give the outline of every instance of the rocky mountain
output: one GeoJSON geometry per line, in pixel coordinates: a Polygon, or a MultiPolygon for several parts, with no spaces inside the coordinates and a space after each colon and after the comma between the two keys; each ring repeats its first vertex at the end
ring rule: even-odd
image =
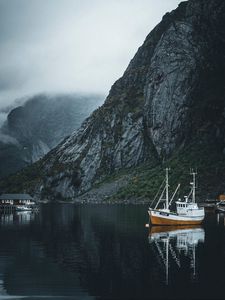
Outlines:
{"type": "Polygon", "coordinates": [[[33,163],[45,155],[49,151],[81,125],[82,121],[97,107],[102,103],[102,96],[92,95],[83,96],[77,95],[46,95],[37,95],[27,100],[24,104],[12,109],[8,114],[7,119],[0,130],[0,151],[1,177],[14,172],[29,164],[33,163]]]}
{"type": "Polygon", "coordinates": [[[150,33],[132,60],[121,78],[114,83],[104,104],[88,117],[79,129],[50,152],[37,164],[22,173],[23,183],[15,175],[14,179],[14,186],[10,185],[10,180],[2,185],[2,189],[11,188],[18,189],[26,189],[40,196],[48,196],[77,197],[116,173],[133,174],[129,186],[135,196],[137,189],[132,189],[132,185],[140,189],[145,190],[142,182],[146,179],[141,174],[148,174],[150,182],[147,191],[151,192],[153,185],[158,184],[157,179],[150,174],[157,174],[162,164],[171,164],[178,170],[176,179],[182,177],[183,167],[195,166],[201,169],[202,179],[202,184],[208,188],[213,186],[212,191],[213,195],[225,189],[223,172],[225,147],[225,87],[224,83],[225,71],[225,2],[221,0],[190,0],[185,2],[181,2],[177,9],[165,15],[162,20],[150,33]]]}

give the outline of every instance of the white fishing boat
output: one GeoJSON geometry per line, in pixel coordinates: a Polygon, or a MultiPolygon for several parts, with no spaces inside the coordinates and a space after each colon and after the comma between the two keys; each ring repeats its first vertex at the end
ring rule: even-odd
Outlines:
{"type": "Polygon", "coordinates": [[[175,202],[176,206],[175,212],[170,209],[172,202],[175,198],[176,194],[180,187],[179,183],[174,193],[169,200],[169,183],[168,174],[169,170],[167,167],[166,172],[166,177],[163,183],[163,185],[165,181],[164,189],[162,184],[156,196],[157,196],[162,188],[162,192],[154,208],[150,207],[148,211],[150,219],[150,223],[153,225],[196,225],[201,224],[204,219],[205,213],[204,208],[201,208],[197,205],[195,197],[196,185],[196,177],[197,173],[193,171],[191,173],[193,180],[190,184],[191,184],[191,190],[188,196],[185,196],[183,202],[180,198],[175,202]],[[163,201],[163,208],[159,208],[163,201]]]}

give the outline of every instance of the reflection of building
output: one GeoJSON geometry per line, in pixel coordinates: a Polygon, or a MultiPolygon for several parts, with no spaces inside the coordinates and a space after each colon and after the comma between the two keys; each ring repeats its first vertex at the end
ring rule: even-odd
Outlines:
{"type": "Polygon", "coordinates": [[[204,243],[205,235],[204,229],[200,227],[196,226],[174,226],[176,227],[168,226],[162,226],[158,227],[152,227],[150,231],[149,238],[149,242],[154,244],[157,250],[157,254],[160,258],[165,266],[166,272],[166,282],[168,285],[169,275],[169,262],[173,260],[180,269],[181,267],[180,254],[183,253],[190,258],[191,263],[190,264],[193,271],[193,276],[196,277],[196,267],[195,263],[196,249],[199,243],[204,243]]]}
{"type": "MultiPolygon", "coordinates": [[[[0,280],[0,297],[3,296],[7,296],[7,293],[4,287],[4,282],[1,278],[0,280]]],[[[0,277],[2,277],[2,274],[0,274],[0,277]]]]}
{"type": "Polygon", "coordinates": [[[26,211],[24,212],[17,212],[13,214],[14,213],[5,214],[1,214],[0,217],[0,222],[1,226],[7,227],[10,226],[19,224],[20,225],[26,225],[30,224],[31,221],[34,220],[35,216],[35,214],[31,212],[26,212],[26,211]]]}

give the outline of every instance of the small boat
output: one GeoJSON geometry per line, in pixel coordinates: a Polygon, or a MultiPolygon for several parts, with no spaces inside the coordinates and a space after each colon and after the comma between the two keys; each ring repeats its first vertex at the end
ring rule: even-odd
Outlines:
{"type": "Polygon", "coordinates": [[[220,201],[220,202],[216,204],[216,207],[215,212],[220,212],[225,213],[225,201],[220,201]]]}
{"type": "Polygon", "coordinates": [[[179,183],[171,199],[169,199],[169,186],[168,173],[169,169],[167,167],[166,172],[166,177],[157,194],[158,195],[165,181],[165,185],[162,191],[158,201],[154,208],[149,208],[148,212],[150,219],[150,223],[153,225],[197,225],[201,224],[204,219],[205,215],[204,208],[198,206],[195,200],[196,180],[196,173],[192,171],[191,175],[193,176],[193,182],[191,182],[191,190],[188,196],[184,196],[184,202],[179,199],[175,202],[176,206],[176,210],[174,211],[171,210],[170,207],[175,196],[180,187],[179,183]],[[158,208],[161,202],[164,202],[164,208],[158,208]],[[167,196],[163,199],[164,194],[167,196]]]}
{"type": "Polygon", "coordinates": [[[30,206],[24,205],[17,205],[15,209],[17,211],[31,211],[34,209],[30,206]]]}
{"type": "Polygon", "coordinates": [[[206,199],[204,203],[209,204],[217,204],[219,201],[220,200],[214,199],[206,199]]]}
{"type": "Polygon", "coordinates": [[[219,201],[215,199],[207,199],[203,202],[198,204],[201,206],[205,207],[207,209],[213,209],[217,206],[216,205],[219,201]]]}

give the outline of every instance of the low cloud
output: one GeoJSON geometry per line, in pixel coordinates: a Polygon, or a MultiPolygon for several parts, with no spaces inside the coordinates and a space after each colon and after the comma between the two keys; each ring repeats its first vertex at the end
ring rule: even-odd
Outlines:
{"type": "Polygon", "coordinates": [[[37,0],[0,0],[0,107],[7,105],[17,98],[43,92],[63,92],[102,93],[106,95],[114,81],[122,75],[131,59],[149,32],[161,19],[166,12],[176,8],[179,0],[120,0],[37,0]]]}
{"type": "Polygon", "coordinates": [[[4,144],[12,144],[18,146],[19,146],[19,142],[14,138],[8,135],[1,133],[0,134],[0,142],[2,142],[4,144]]]}
{"type": "Polygon", "coordinates": [[[6,112],[0,112],[0,129],[4,123],[5,122],[7,118],[7,114],[9,113],[6,112]]]}

